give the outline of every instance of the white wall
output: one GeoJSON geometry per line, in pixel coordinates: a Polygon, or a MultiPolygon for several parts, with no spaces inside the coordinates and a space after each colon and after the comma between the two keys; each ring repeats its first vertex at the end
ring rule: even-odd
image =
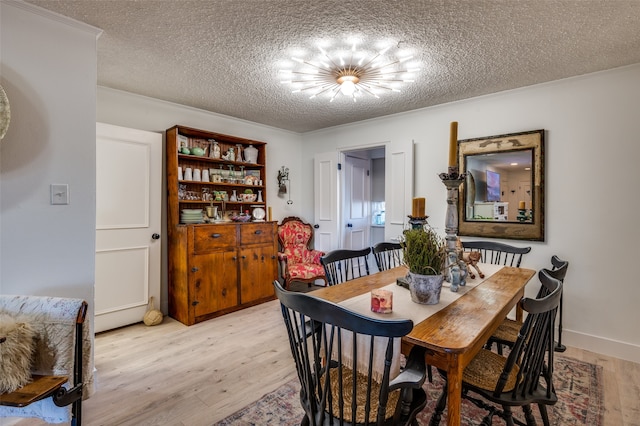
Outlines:
{"type": "MultiPolygon", "coordinates": [[[[637,329],[640,323],[638,270],[634,243],[640,241],[640,229],[638,225],[640,169],[636,163],[640,157],[640,64],[424,109],[411,112],[305,134],[303,138],[304,194],[312,193],[312,160],[315,153],[398,138],[415,141],[415,196],[426,196],[429,223],[443,232],[446,207],[446,191],[437,174],[446,170],[450,121],[459,121],[459,139],[464,139],[546,128],[546,238],[544,242],[503,241],[511,244],[533,246],[522,266],[537,269],[550,266],[550,257],[555,254],[571,262],[564,290],[564,324],[563,343],[590,350],[640,362],[640,334],[637,329]]],[[[312,216],[314,199],[309,195],[304,198],[305,215],[312,216]]],[[[538,283],[529,287],[528,294],[536,294],[538,283]]]]}
{"type": "Polygon", "coordinates": [[[12,119],[6,136],[0,143],[0,292],[6,294],[42,295],[84,298],[89,304],[89,316],[93,314],[95,240],[95,134],[96,37],[100,33],[97,29],[47,12],[24,3],[3,0],[0,4],[0,40],[1,82],[10,100],[12,119]],[[70,201],[69,205],[50,205],[50,187],[52,183],[69,184],[70,201]]]}
{"type": "MultiPolygon", "coordinates": [[[[97,98],[97,121],[121,126],[162,133],[167,129],[175,125],[182,125],[199,129],[267,142],[266,151],[266,166],[267,203],[272,209],[272,219],[279,222],[286,216],[301,216],[306,220],[311,220],[313,216],[303,217],[301,199],[302,185],[298,185],[297,181],[303,173],[301,163],[300,134],[237,119],[193,108],[136,95],[103,87],[98,87],[97,98]],[[294,204],[288,205],[287,198],[278,197],[277,172],[281,166],[289,166],[291,179],[296,181],[291,187],[291,198],[294,204]]],[[[163,236],[161,309],[167,313],[167,290],[166,201],[166,182],[163,182],[163,236]]]]}

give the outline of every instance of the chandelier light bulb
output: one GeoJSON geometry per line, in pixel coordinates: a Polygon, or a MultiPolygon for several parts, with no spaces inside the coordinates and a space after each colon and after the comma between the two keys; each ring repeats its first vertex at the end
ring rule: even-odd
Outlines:
{"type": "Polygon", "coordinates": [[[356,89],[355,85],[352,81],[348,80],[341,83],[340,88],[341,93],[345,95],[346,96],[352,96],[356,89]]]}

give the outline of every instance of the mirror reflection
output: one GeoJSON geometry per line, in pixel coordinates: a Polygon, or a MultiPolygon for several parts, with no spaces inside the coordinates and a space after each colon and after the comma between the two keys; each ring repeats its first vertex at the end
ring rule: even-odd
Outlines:
{"type": "Polygon", "coordinates": [[[532,210],[532,195],[531,191],[532,181],[532,163],[533,153],[531,149],[500,153],[493,153],[473,155],[465,157],[467,176],[466,180],[465,215],[466,220],[521,222],[529,222],[533,221],[532,210]]]}

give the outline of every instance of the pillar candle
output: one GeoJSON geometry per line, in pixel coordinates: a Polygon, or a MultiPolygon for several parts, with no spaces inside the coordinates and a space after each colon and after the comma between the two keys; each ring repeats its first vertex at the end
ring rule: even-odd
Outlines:
{"type": "Polygon", "coordinates": [[[525,208],[525,201],[519,201],[519,210],[524,210],[525,208]]]}
{"type": "Polygon", "coordinates": [[[268,207],[268,221],[272,221],[272,208],[270,207],[268,207]]]}
{"type": "Polygon", "coordinates": [[[457,138],[458,122],[450,122],[450,131],[449,154],[449,167],[454,167],[458,164],[457,157],[457,138]]]}
{"type": "Polygon", "coordinates": [[[413,198],[412,203],[412,216],[415,217],[423,217],[425,216],[425,212],[426,200],[425,198],[413,198]]]}
{"type": "Polygon", "coordinates": [[[393,309],[393,292],[389,290],[379,289],[371,290],[371,311],[377,313],[392,313],[393,309]]]}

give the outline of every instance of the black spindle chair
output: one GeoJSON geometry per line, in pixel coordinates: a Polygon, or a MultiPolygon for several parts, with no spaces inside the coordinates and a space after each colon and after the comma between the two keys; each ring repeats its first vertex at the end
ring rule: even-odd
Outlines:
{"type": "Polygon", "coordinates": [[[477,251],[481,253],[483,263],[498,264],[506,266],[519,267],[523,258],[523,256],[531,251],[531,247],[517,247],[502,243],[490,241],[467,241],[462,243],[464,251],[477,251]]]}
{"type": "Polygon", "coordinates": [[[399,357],[400,339],[413,329],[412,320],[383,320],[367,317],[348,310],[336,304],[304,293],[287,291],[276,280],[274,284],[287,331],[291,350],[301,386],[300,401],[305,414],[301,421],[302,425],[417,425],[416,416],[426,405],[426,394],[422,386],[425,380],[424,348],[414,346],[406,362],[405,367],[395,378],[391,377],[393,360],[399,357]]]}
{"type": "Polygon", "coordinates": [[[348,281],[363,276],[369,275],[370,271],[368,261],[368,257],[371,252],[371,247],[359,250],[338,249],[330,252],[321,257],[321,262],[324,268],[328,284],[333,285],[348,281]]]}
{"type": "MultiPolygon", "coordinates": [[[[556,404],[557,398],[552,381],[553,375],[554,335],[555,319],[562,291],[562,282],[552,276],[544,269],[537,274],[541,282],[550,294],[536,299],[524,298],[519,302],[527,316],[520,329],[518,337],[508,356],[504,356],[483,348],[467,366],[463,372],[462,397],[488,412],[482,423],[490,426],[493,416],[497,415],[503,418],[507,425],[525,424],[513,418],[512,407],[522,406],[527,425],[536,424],[531,407],[532,403],[538,405],[544,426],[550,425],[546,406],[556,404]],[[487,400],[499,405],[501,409],[492,404],[486,404],[487,400]]],[[[446,375],[445,371],[439,371],[445,379],[443,392],[438,401],[430,425],[434,426],[438,425],[446,405],[447,390],[446,375]]]]}
{"type": "MultiPolygon", "coordinates": [[[[486,347],[489,348],[495,342],[498,349],[498,353],[502,353],[503,346],[512,347],[516,341],[523,322],[506,318],[495,331],[489,340],[486,347]]],[[[569,262],[565,261],[560,261],[558,257],[553,255],[552,262],[554,270],[547,270],[549,275],[563,283],[568,269],[569,262]],[[553,258],[557,259],[557,263],[553,261],[553,258]]],[[[547,295],[550,291],[543,284],[539,290],[537,296],[539,298],[547,295]]],[[[561,323],[562,293],[561,295],[559,310],[560,314],[559,323],[559,330],[561,330],[561,323]]],[[[559,352],[557,344],[554,351],[559,352]]]]}
{"type": "Polygon", "coordinates": [[[403,265],[403,255],[401,243],[385,242],[380,242],[373,247],[372,250],[379,271],[383,271],[403,265]]]}

